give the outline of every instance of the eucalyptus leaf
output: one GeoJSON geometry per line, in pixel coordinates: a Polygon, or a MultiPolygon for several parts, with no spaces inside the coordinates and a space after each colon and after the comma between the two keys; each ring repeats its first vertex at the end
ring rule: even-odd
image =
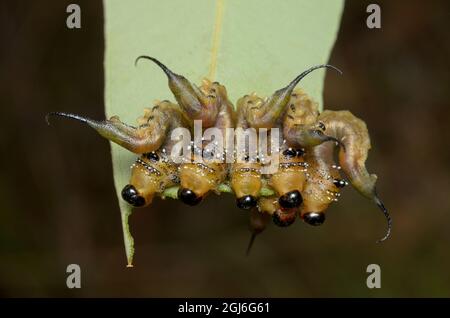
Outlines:
{"type": "MultiPolygon", "coordinates": [[[[143,107],[151,107],[154,99],[175,101],[168,87],[166,77],[159,68],[150,63],[139,63],[138,67],[133,66],[135,58],[144,54],[156,57],[176,72],[199,84],[204,77],[218,81],[226,86],[230,100],[234,103],[241,96],[253,92],[261,96],[267,96],[288,83],[296,76],[309,67],[327,62],[338,31],[344,0],[286,0],[282,1],[264,0],[172,0],[168,1],[154,0],[137,0],[131,1],[109,0],[104,2],[105,18],[105,101],[107,118],[117,114],[122,121],[132,124],[143,112],[143,107]]],[[[130,167],[136,156],[112,143],[112,155],[115,184],[119,198],[128,266],[132,265],[134,251],[133,239],[129,230],[128,221],[131,210],[120,197],[120,190],[128,183],[130,167]]],[[[325,70],[318,70],[299,83],[322,106],[322,93],[325,70]]],[[[163,195],[176,198],[176,189],[170,189],[163,195]]],[[[269,194],[271,190],[265,188],[264,193],[269,194]]]]}

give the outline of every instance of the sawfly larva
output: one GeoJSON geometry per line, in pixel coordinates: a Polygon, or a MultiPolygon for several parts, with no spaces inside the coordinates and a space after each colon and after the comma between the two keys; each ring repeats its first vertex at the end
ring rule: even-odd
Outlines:
{"type": "Polygon", "coordinates": [[[189,205],[197,205],[209,193],[220,193],[225,188],[235,194],[237,207],[249,211],[252,236],[247,251],[251,248],[256,235],[265,229],[270,219],[278,226],[285,227],[293,224],[297,216],[310,225],[321,225],[325,220],[325,212],[331,203],[337,201],[344,186],[350,184],[361,194],[375,203],[385,215],[388,225],[387,233],[380,241],[386,240],[390,236],[392,222],[387,210],[377,194],[375,184],[377,179],[376,175],[368,173],[365,164],[370,146],[370,138],[365,123],[348,111],[324,111],[320,114],[318,105],[303,90],[296,87],[300,80],[313,71],[320,68],[338,69],[330,65],[318,65],[303,72],[285,87],[274,92],[269,98],[262,99],[254,93],[238,99],[236,111],[228,98],[226,87],[219,83],[206,80],[198,87],[182,76],[173,72],[158,60],[149,56],[141,56],[136,59],[135,64],[142,58],[152,61],[167,74],[169,87],[177,104],[165,100],[157,103],[151,108],[146,108],[136,127],[124,123],[116,116],[100,121],[69,113],[51,112],[45,117],[56,116],[74,119],[84,123],[96,130],[101,136],[138,155],[136,162],[132,164],[130,182],[123,187],[122,198],[134,207],[148,206],[156,196],[164,197],[164,191],[170,187],[178,186],[178,199],[189,205]],[[183,162],[174,160],[173,153],[178,141],[172,138],[172,133],[179,128],[187,129],[189,135],[202,136],[201,140],[189,140],[183,162]],[[265,135],[270,136],[270,147],[262,155],[259,148],[265,135]],[[273,157],[276,163],[274,172],[265,173],[269,161],[273,164],[273,157]],[[231,143],[233,147],[230,151],[228,138],[230,128],[233,132],[231,143]],[[259,152],[252,151],[255,142],[259,152]]]}

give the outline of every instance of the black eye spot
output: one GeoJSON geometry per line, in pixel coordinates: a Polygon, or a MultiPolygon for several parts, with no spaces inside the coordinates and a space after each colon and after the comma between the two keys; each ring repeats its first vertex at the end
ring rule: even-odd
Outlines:
{"type": "Polygon", "coordinates": [[[326,129],[326,127],[324,123],[323,122],[319,122],[318,124],[320,129],[322,129],[324,132],[326,129]]]}
{"type": "Polygon", "coordinates": [[[297,154],[296,150],[291,148],[289,148],[283,151],[283,155],[288,158],[292,158],[296,156],[297,154]]]}
{"type": "Polygon", "coordinates": [[[334,179],[333,181],[334,185],[338,188],[342,188],[346,186],[347,184],[345,180],[339,179],[334,179]]]}
{"type": "Polygon", "coordinates": [[[320,130],[314,130],[314,133],[320,136],[323,136],[324,135],[322,131],[320,130]]]}
{"type": "Polygon", "coordinates": [[[274,224],[280,227],[286,227],[294,223],[296,218],[296,214],[295,212],[291,213],[286,213],[279,210],[276,210],[272,216],[272,219],[274,224]]]}
{"type": "Polygon", "coordinates": [[[324,213],[316,212],[312,212],[304,214],[303,219],[306,223],[314,226],[318,226],[323,224],[325,220],[325,215],[324,213]]]}
{"type": "Polygon", "coordinates": [[[292,112],[295,112],[296,111],[295,106],[294,104],[290,104],[290,108],[292,112]]]}
{"type": "Polygon", "coordinates": [[[236,202],[238,208],[247,210],[252,208],[256,206],[257,205],[257,201],[256,198],[250,195],[247,195],[237,199],[236,202]]]}
{"type": "Polygon", "coordinates": [[[155,152],[151,152],[144,154],[144,157],[150,160],[155,161],[159,161],[159,155],[155,152]]]}
{"type": "Polygon", "coordinates": [[[287,193],[281,196],[278,200],[280,206],[287,209],[299,207],[303,201],[303,199],[299,191],[298,190],[294,190],[287,193]]]}
{"type": "Polygon", "coordinates": [[[145,199],[141,196],[139,194],[135,187],[133,185],[127,184],[123,189],[121,193],[123,199],[131,205],[136,207],[140,207],[144,205],[145,205],[145,199]]]}
{"type": "Polygon", "coordinates": [[[214,149],[204,149],[202,153],[203,153],[203,158],[209,160],[214,159],[215,154],[214,149]]]}
{"type": "Polygon", "coordinates": [[[304,149],[297,149],[296,152],[296,156],[298,157],[302,157],[305,153],[304,149]]]}
{"type": "Polygon", "coordinates": [[[194,206],[201,202],[202,198],[197,196],[194,191],[190,190],[191,189],[180,188],[178,191],[178,198],[183,202],[188,205],[194,206]]]}

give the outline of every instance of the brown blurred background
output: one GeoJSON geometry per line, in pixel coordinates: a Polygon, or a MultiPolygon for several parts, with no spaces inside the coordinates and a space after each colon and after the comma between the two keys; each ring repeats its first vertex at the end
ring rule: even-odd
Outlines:
{"type": "Polygon", "coordinates": [[[373,145],[368,162],[369,170],[379,175],[379,193],[392,213],[394,224],[392,238],[381,245],[374,242],[384,234],[386,222],[377,208],[348,187],[339,203],[330,208],[327,221],[321,228],[313,228],[299,222],[286,229],[270,226],[257,240],[250,257],[243,256],[248,239],[247,214],[236,209],[232,196],[210,197],[199,207],[187,207],[176,201],[157,201],[151,208],[135,212],[130,219],[136,245],[135,268],[126,269],[119,211],[113,184],[109,145],[92,131],[73,122],[59,121],[47,126],[43,118],[47,112],[57,110],[85,114],[95,118],[103,118],[103,22],[101,1],[78,1],[82,11],[82,29],[69,31],[65,25],[67,1],[2,1],[0,5],[0,32],[1,36],[0,67],[1,134],[0,223],[0,296],[142,296],[259,296],[314,297],[319,296],[382,297],[450,296],[450,189],[449,68],[450,44],[448,21],[449,3],[445,1],[376,1],[382,8],[382,30],[370,30],[365,26],[367,1],[347,1],[341,28],[330,62],[344,70],[344,76],[327,80],[325,90],[326,109],[348,109],[367,122],[373,145]],[[66,286],[66,266],[71,263],[80,264],[82,271],[82,289],[70,291],[66,286]],[[371,263],[380,264],[382,271],[382,289],[372,291],[366,287],[366,266],[371,263]]]}

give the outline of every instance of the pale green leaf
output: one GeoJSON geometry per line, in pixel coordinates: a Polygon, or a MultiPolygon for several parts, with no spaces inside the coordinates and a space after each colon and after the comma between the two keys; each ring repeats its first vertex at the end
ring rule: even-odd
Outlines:
{"type": "MultiPolygon", "coordinates": [[[[165,99],[174,100],[167,86],[167,79],[160,69],[150,63],[140,63],[138,68],[133,65],[135,58],[144,54],[156,57],[176,72],[184,75],[197,84],[205,77],[218,81],[226,86],[231,101],[235,102],[240,97],[254,91],[261,96],[267,96],[285,85],[301,72],[311,66],[327,62],[338,30],[343,4],[343,0],[286,0],[282,1],[264,0],[141,0],[137,1],[109,0],[104,2],[106,50],[105,55],[105,99],[107,116],[117,115],[126,123],[134,123],[137,117],[142,115],[144,107],[152,106],[155,99],[165,99]]],[[[128,220],[131,210],[121,200],[120,191],[128,181],[131,164],[136,156],[112,144],[112,153],[115,183],[120,203],[128,264],[132,265],[133,251],[133,240],[128,227],[128,220]]],[[[304,79],[300,85],[316,100],[322,105],[322,91],[325,72],[320,69],[304,79]]],[[[165,197],[176,198],[176,187],[164,192],[165,197]]],[[[271,195],[270,189],[264,189],[262,195],[271,195]]],[[[229,186],[223,185],[223,191],[230,192],[229,186]]]]}

